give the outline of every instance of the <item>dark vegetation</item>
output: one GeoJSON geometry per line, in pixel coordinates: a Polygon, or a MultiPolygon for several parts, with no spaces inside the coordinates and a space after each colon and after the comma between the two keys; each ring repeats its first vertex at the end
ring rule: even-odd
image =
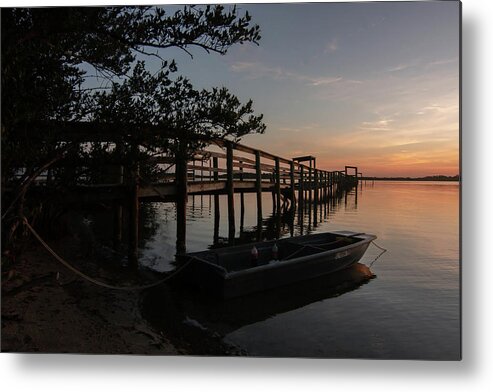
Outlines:
{"type": "Polygon", "coordinates": [[[196,89],[188,78],[179,74],[177,62],[165,56],[168,48],[178,48],[191,55],[209,53],[225,54],[233,44],[256,43],[260,40],[260,28],[253,23],[248,12],[242,13],[236,7],[219,6],[187,6],[171,14],[161,7],[35,8],[1,9],[2,79],[1,159],[2,169],[2,253],[9,255],[22,232],[21,216],[51,221],[58,208],[58,202],[30,194],[33,182],[41,174],[50,169],[49,185],[56,193],[63,188],[83,182],[92,183],[104,180],[107,163],[123,164],[131,171],[138,166],[143,177],[151,179],[161,170],[149,160],[160,153],[185,158],[194,151],[203,147],[216,137],[237,140],[248,133],[262,133],[265,129],[261,115],[254,115],[252,101],[243,103],[225,88],[196,89]],[[93,138],[89,140],[66,134],[81,122],[94,130],[93,138]],[[161,63],[158,70],[150,66],[150,60],[161,63]],[[102,137],[102,131],[112,134],[110,138],[102,137]]]}

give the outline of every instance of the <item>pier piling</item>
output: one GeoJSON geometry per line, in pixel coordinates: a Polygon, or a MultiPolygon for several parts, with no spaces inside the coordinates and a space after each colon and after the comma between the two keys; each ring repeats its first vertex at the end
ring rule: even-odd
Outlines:
{"type": "Polygon", "coordinates": [[[228,238],[230,243],[234,243],[235,231],[235,221],[234,198],[234,187],[233,164],[233,148],[231,142],[227,142],[226,146],[227,150],[227,181],[226,185],[227,187],[228,209],[228,238]]]}

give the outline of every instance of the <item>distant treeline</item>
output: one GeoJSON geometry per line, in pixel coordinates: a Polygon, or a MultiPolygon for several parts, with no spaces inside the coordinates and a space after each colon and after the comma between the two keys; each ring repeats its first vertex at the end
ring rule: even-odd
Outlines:
{"type": "Polygon", "coordinates": [[[460,175],[451,176],[439,175],[434,176],[416,177],[364,177],[363,179],[370,180],[374,180],[395,181],[460,181],[460,175]]]}
{"type": "MultiPolygon", "coordinates": [[[[359,179],[366,180],[396,181],[460,181],[460,175],[450,176],[440,175],[436,175],[436,176],[416,177],[363,177],[359,179]]],[[[241,175],[244,179],[256,179],[256,173],[246,172],[241,175]]],[[[262,179],[268,179],[272,178],[272,174],[262,173],[262,179]]],[[[220,179],[224,179],[227,177],[226,174],[219,174],[218,177],[220,179]]],[[[196,178],[200,178],[200,170],[195,170],[196,178]]],[[[240,178],[240,174],[235,172],[234,177],[235,179],[240,178]]],[[[209,177],[208,173],[204,171],[204,177],[210,178],[209,177]]]]}

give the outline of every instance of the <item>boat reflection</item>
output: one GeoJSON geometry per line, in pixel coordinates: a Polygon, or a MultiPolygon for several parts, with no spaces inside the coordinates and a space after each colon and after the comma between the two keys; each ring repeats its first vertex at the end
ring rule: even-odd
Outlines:
{"type": "Polygon", "coordinates": [[[176,322],[183,326],[184,319],[204,330],[224,336],[240,328],[269,318],[276,315],[294,310],[316,302],[339,296],[357,289],[362,285],[370,281],[375,276],[365,264],[357,263],[347,269],[303,282],[245,296],[226,300],[222,300],[204,295],[187,287],[179,286],[166,286],[155,289],[149,292],[144,301],[144,315],[157,329],[177,329],[176,322]]]}

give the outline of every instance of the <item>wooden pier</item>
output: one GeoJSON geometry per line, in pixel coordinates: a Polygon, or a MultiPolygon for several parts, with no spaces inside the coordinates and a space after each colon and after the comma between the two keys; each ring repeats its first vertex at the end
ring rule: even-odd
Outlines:
{"type": "MultiPolygon", "coordinates": [[[[66,201],[79,204],[110,202],[115,206],[114,221],[116,239],[121,239],[123,214],[123,206],[127,212],[129,225],[128,236],[128,254],[131,265],[138,266],[137,258],[139,217],[140,203],[148,201],[163,202],[174,202],[176,206],[177,232],[176,236],[177,253],[184,252],[186,247],[186,209],[188,197],[192,195],[213,195],[215,203],[215,219],[219,219],[218,195],[227,195],[228,213],[229,241],[234,242],[236,230],[234,193],[240,193],[240,214],[244,215],[245,208],[243,194],[256,192],[258,225],[261,230],[262,218],[262,192],[272,193],[273,212],[280,216],[283,212],[294,211],[297,205],[303,214],[303,206],[313,204],[315,209],[320,202],[328,203],[337,194],[357,186],[358,179],[362,176],[357,167],[347,165],[344,170],[334,171],[323,170],[316,167],[316,158],[312,156],[297,157],[289,159],[227,140],[213,140],[205,150],[196,151],[188,160],[164,155],[151,158],[144,163],[161,167],[166,164],[167,169],[157,181],[149,181],[140,174],[138,162],[134,160],[130,163],[112,165],[114,174],[110,184],[75,185],[66,195],[66,201]]],[[[114,140],[110,131],[109,137],[101,128],[96,132],[84,125],[81,130],[72,127],[69,134],[72,142],[75,134],[77,143],[105,141],[114,140]]],[[[49,170],[44,181],[48,183],[50,176],[49,170]]],[[[191,156],[179,153],[175,156],[191,156]]]]}

